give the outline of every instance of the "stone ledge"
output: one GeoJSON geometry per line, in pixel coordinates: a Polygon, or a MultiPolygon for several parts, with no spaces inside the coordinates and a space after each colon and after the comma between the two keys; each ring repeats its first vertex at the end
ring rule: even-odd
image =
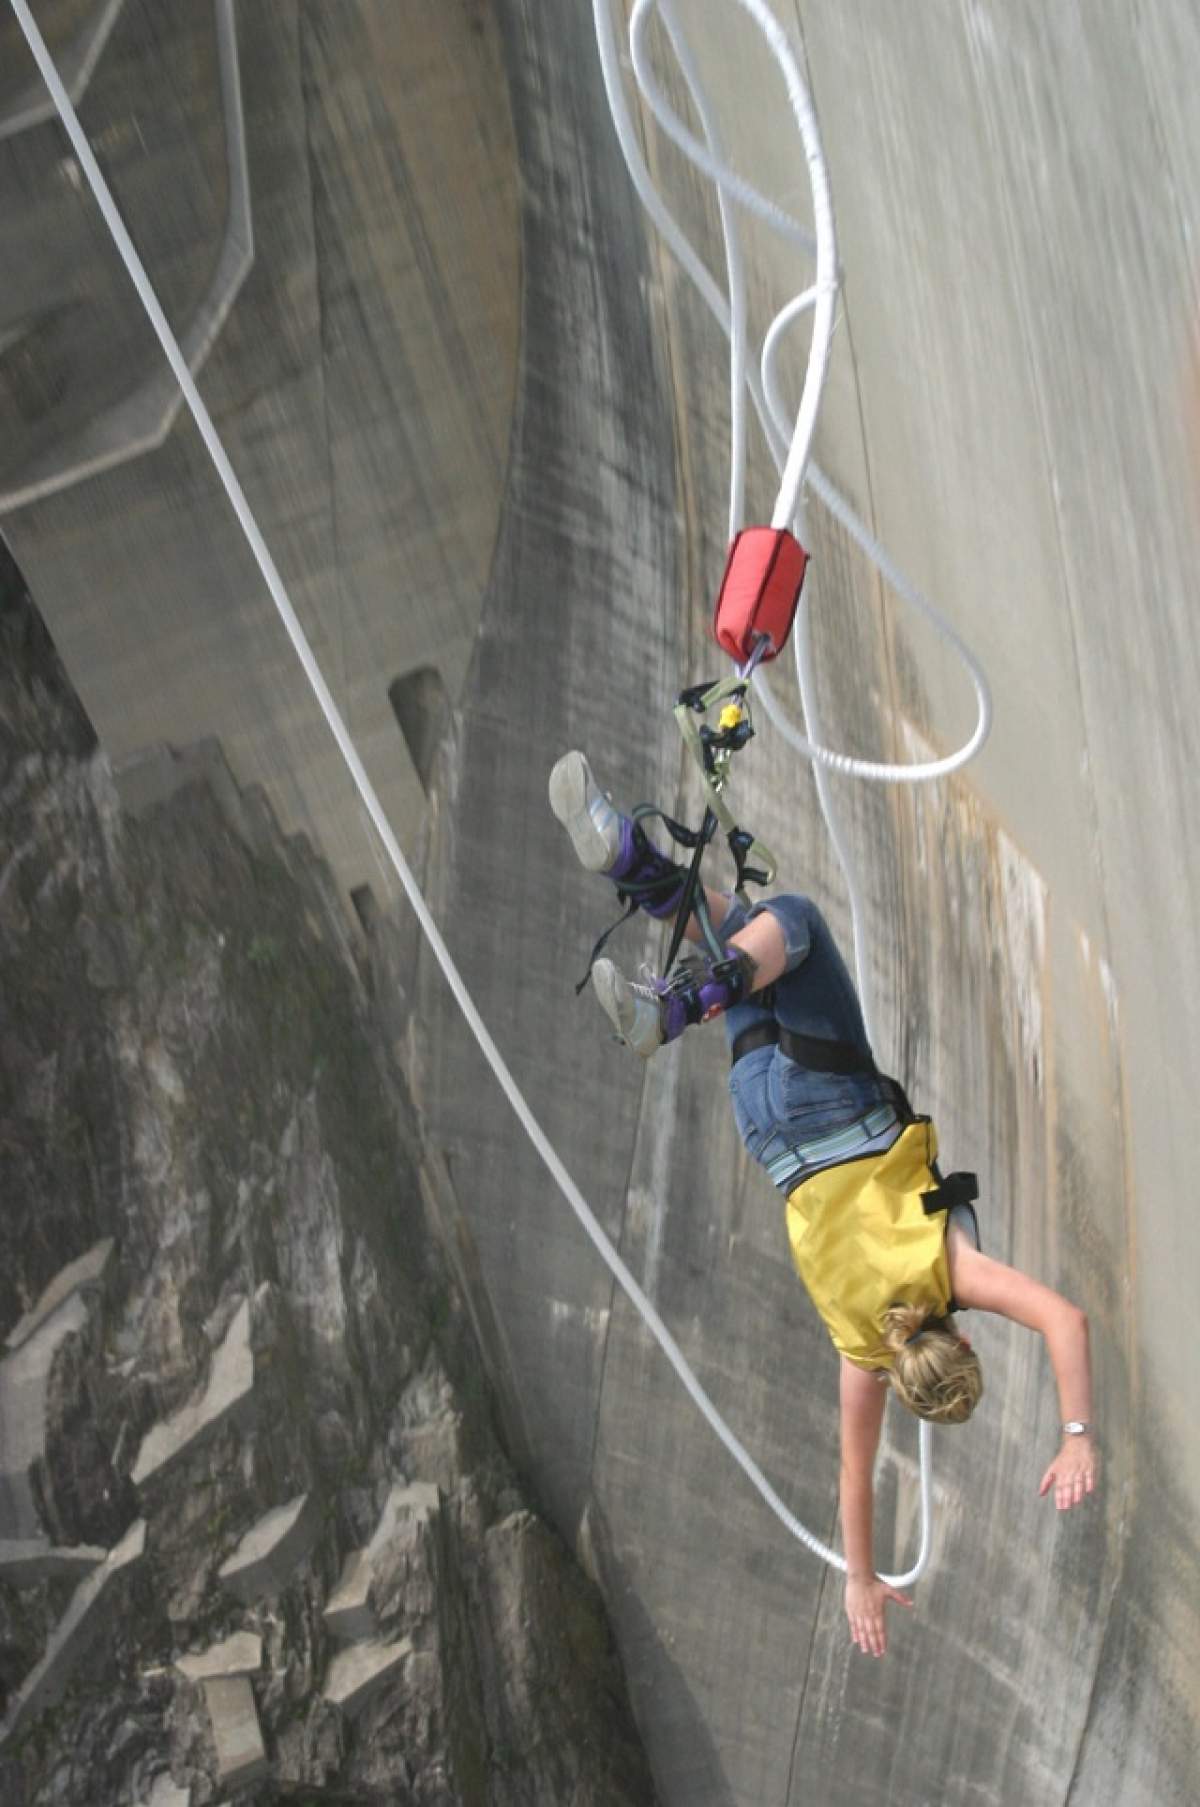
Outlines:
{"type": "Polygon", "coordinates": [[[241,1631],[201,1652],[184,1654],[175,1660],[174,1667],[186,1679],[193,1682],[201,1682],[213,1679],[243,1677],[259,1672],[262,1665],[262,1637],[254,1633],[241,1631]]]}
{"type": "Polygon", "coordinates": [[[119,1573],[140,1558],[145,1547],[146,1521],[138,1520],[106,1557],[105,1561],[80,1583],[60,1621],[52,1633],[43,1656],[12,1699],[8,1716],[0,1730],[0,1745],[59,1699],[72,1673],[101,1627],[100,1605],[119,1573]]]}
{"type": "Polygon", "coordinates": [[[83,1330],[89,1312],[80,1291],[73,1291],[60,1302],[17,1349],[0,1360],[0,1537],[18,1541],[38,1540],[44,1530],[30,1472],[45,1456],[45,1411],[50,1376],[56,1354],[67,1337],[83,1330]]]}
{"type": "Polygon", "coordinates": [[[322,1693],[327,1700],[351,1717],[356,1716],[399,1670],[414,1650],[411,1638],[406,1637],[387,1645],[369,1641],[353,1645],[337,1653],[330,1663],[322,1693]]]}
{"type": "Polygon", "coordinates": [[[391,1488],[368,1546],[347,1555],[339,1579],[322,1615],[328,1631],[342,1643],[376,1639],[379,1631],[378,1605],[406,1567],[417,1539],[441,1510],[441,1497],[438,1487],[430,1482],[401,1482],[391,1488]]]}
{"type": "Polygon", "coordinates": [[[0,1577],[18,1588],[36,1585],[44,1581],[68,1578],[80,1579],[105,1561],[108,1553],[99,1546],[54,1546],[43,1540],[0,1540],[0,1577]]]}
{"type": "Polygon", "coordinates": [[[203,1687],[216,1749],[218,1783],[237,1789],[257,1781],[267,1773],[268,1765],[252,1689],[249,1680],[244,1677],[220,1677],[204,1681],[203,1687]]]}
{"type": "Polygon", "coordinates": [[[309,1552],[320,1529],[320,1513],[316,1496],[305,1493],[269,1512],[255,1523],[218,1570],[218,1580],[248,1604],[278,1594],[287,1584],[294,1570],[309,1552]]]}
{"type": "Polygon", "coordinates": [[[212,1358],[208,1380],[203,1393],[193,1398],[169,1418],[152,1427],[143,1440],[132,1472],[133,1483],[140,1487],[165,1470],[201,1439],[241,1413],[247,1404],[254,1386],[254,1360],[251,1342],[251,1313],[249,1301],[244,1300],[234,1315],[224,1339],[212,1358]]]}
{"type": "Polygon", "coordinates": [[[5,1338],[5,1348],[10,1351],[18,1349],[63,1302],[74,1293],[94,1289],[102,1280],[114,1247],[113,1238],[105,1238],[59,1271],[46,1287],[33,1307],[25,1313],[5,1338]]]}
{"type": "Polygon", "coordinates": [[[360,1548],[347,1555],[337,1584],[323,1612],[323,1620],[330,1633],[342,1643],[351,1643],[374,1638],[378,1631],[378,1623],[370,1599],[373,1576],[369,1551],[360,1548]]]}

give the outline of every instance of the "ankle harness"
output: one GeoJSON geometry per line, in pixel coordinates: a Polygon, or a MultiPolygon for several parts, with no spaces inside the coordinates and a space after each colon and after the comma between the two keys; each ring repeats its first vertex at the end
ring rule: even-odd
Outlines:
{"type": "Polygon", "coordinates": [[[723,795],[733,754],[747,744],[755,732],[747,698],[750,678],[756,665],[776,652],[768,635],[754,635],[754,649],[742,671],[712,685],[695,685],[680,692],[673,712],[685,743],[700,767],[705,798],[705,813],[699,829],[690,829],[657,806],[643,803],[630,812],[639,846],[656,855],[641,824],[658,817],[673,840],[693,852],[689,865],[641,882],[635,872],[617,885],[618,897],[626,906],[623,914],[603,932],[593,948],[584,975],[575,988],[577,996],[588,984],[593,966],[611,935],[645,903],[665,898],[682,882],[682,890],[675,914],[669,950],[662,969],[669,976],[675,964],[690,916],[695,915],[716,974],[728,956],[711,923],[700,880],[700,867],[704,850],[722,826],[735,866],[734,894],[747,910],[751,901],[744,888],[749,883],[764,887],[774,880],[777,862],[770,850],[737,822],[723,795]],[[718,704],[722,705],[715,729],[702,719],[718,704]]]}
{"type": "Polygon", "coordinates": [[[673,863],[669,871],[661,871],[657,877],[640,879],[637,874],[641,866],[664,862],[666,858],[651,843],[641,823],[649,816],[659,816],[673,838],[691,843],[691,831],[651,805],[641,804],[631,812],[635,845],[638,850],[639,860],[632,873],[616,884],[618,900],[626,906],[623,912],[598,938],[591,951],[583,977],[575,986],[577,997],[587,985],[593,967],[611,936],[641,907],[668,898],[684,880],[683,870],[673,863]]]}
{"type": "Polygon", "coordinates": [[[702,994],[705,987],[716,984],[727,988],[728,996],[719,1008],[727,1009],[745,997],[751,985],[755,968],[752,960],[744,951],[731,947],[722,949],[722,959],[714,961],[698,950],[690,950],[677,965],[665,989],[667,993],[680,999],[684,1005],[687,1023],[693,1025],[703,1021],[706,1013],[702,994]]]}

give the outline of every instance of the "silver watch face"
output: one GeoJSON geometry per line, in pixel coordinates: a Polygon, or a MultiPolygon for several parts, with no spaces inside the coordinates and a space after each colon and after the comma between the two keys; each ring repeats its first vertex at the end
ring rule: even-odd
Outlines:
{"type": "Polygon", "coordinates": [[[1084,1434],[1088,1431],[1088,1426],[1085,1422],[1073,1420],[1065,1422],[1062,1428],[1064,1433],[1074,1435],[1084,1434]]]}

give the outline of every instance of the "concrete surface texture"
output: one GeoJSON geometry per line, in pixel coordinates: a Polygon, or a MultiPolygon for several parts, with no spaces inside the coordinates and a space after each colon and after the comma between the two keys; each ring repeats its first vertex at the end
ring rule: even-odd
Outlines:
{"type": "MultiPolygon", "coordinates": [[[[458,697],[475,635],[505,477],[516,359],[517,299],[516,167],[494,20],[475,0],[407,7],[402,32],[385,0],[346,9],[275,0],[236,10],[256,262],[203,368],[204,392],[390,817],[409,839],[420,825],[422,786],[388,696],[393,684],[425,673],[449,700],[458,697]]],[[[182,422],[153,460],[120,464],[75,490],[0,511],[15,549],[40,571],[52,633],[77,648],[81,697],[114,761],[163,739],[184,743],[217,733],[243,782],[263,780],[286,830],[307,830],[346,887],[368,883],[392,892],[315,704],[294,686],[293,654],[262,598],[257,570],[235,539],[197,434],[182,422]],[[147,589],[144,554],[151,545],[158,576],[147,589]]],[[[13,272],[0,308],[0,492],[19,497],[51,434],[67,435],[134,390],[161,356],[55,123],[36,123],[0,143],[6,265],[13,272]]],[[[124,5],[81,101],[80,115],[174,326],[184,331],[218,259],[229,208],[215,7],[189,5],[168,21],[124,5]]],[[[6,7],[2,66],[37,74],[6,7]]],[[[70,20],[43,21],[65,43],[70,20]]]]}
{"type": "MultiPolygon", "coordinates": [[[[57,129],[20,102],[0,113],[0,129],[26,172],[7,219],[16,255],[6,297],[6,398],[23,430],[7,437],[0,461],[0,503],[5,509],[121,458],[135,445],[156,440],[175,406],[174,385],[144,321],[128,308],[128,282],[97,213],[83,204],[82,176],[73,155],[56,154],[25,163],[23,155],[57,129]]],[[[231,35],[228,2],[192,7],[166,42],[130,31],[132,9],[112,0],[107,7],[92,6],[86,32],[107,12],[111,33],[100,55],[84,61],[77,99],[107,123],[96,146],[124,178],[128,206],[135,211],[169,182],[175,197],[175,221],[160,273],[164,306],[182,336],[197,332],[194,355],[208,339],[231,283],[245,275],[244,186],[228,178],[242,166],[235,74],[230,95],[222,94],[220,39],[231,35]],[[241,254],[226,269],[218,251],[231,235],[241,241],[241,254]]],[[[29,58],[11,10],[4,21],[4,67],[24,72],[29,58]]]]}
{"type": "MultiPolygon", "coordinates": [[[[125,0],[107,0],[98,5],[95,0],[52,0],[38,11],[39,26],[53,54],[62,79],[74,102],[83,95],[125,0]]],[[[21,54],[22,38],[16,17],[8,12],[0,22],[0,136],[13,136],[52,116],[54,105],[40,77],[21,54]]]]}
{"type": "MultiPolygon", "coordinates": [[[[879,1056],[937,1119],[947,1164],[979,1170],[985,1246],[1064,1289],[1090,1311],[1105,1473],[1100,1497],[1061,1522],[1035,1490],[1056,1445],[1057,1407],[1042,1349],[1002,1324],[972,1325],[989,1391],[973,1425],[936,1438],[937,1557],[882,1666],[851,1651],[837,1581],[788,1541],[714,1447],[518,1133],[426,956],[414,992],[414,1079],[464,1205],[512,1379],[511,1410],[543,1499],[601,1576],[662,1798],[670,1803],[1191,1801],[1198,1700],[1196,1366],[1182,1357],[1200,1251],[1188,1177],[1200,856],[1191,844],[1198,665],[1189,609],[1200,487],[1191,434],[1200,120],[1192,99],[1200,29],[1191,0],[1087,8],[979,0],[884,8],[871,0],[776,0],[807,61],[830,165],[847,284],[817,454],[882,539],[984,657],[997,699],[993,740],[967,776],[920,796],[836,787],[839,810],[866,890],[879,1056]]],[[[545,774],[566,745],[584,745],[620,800],[695,804],[667,707],[679,685],[719,670],[703,632],[724,549],[726,410],[723,342],[645,227],[612,138],[584,0],[547,11],[528,0],[418,8],[400,35],[381,4],[338,15],[277,0],[239,15],[258,260],[207,367],[204,387],[380,792],[410,846],[426,828],[428,885],[453,951],[545,1126],[717,1401],[802,1518],[827,1537],[836,1521],[835,1361],[788,1268],[778,1201],[743,1158],[723,1104],[720,1035],[694,1035],[644,1068],[612,1045],[571,985],[612,901],[575,868],[545,805],[545,774]],[[435,665],[457,710],[426,816],[416,769],[384,704],[392,679],[435,665]]],[[[240,780],[263,779],[285,824],[307,829],[347,887],[389,888],[187,427],[159,453],[2,520],[104,742],[120,757],[157,740],[218,734],[240,780]]],[[[811,511],[823,728],[838,745],[907,757],[953,742],[967,723],[962,680],[924,632],[898,613],[842,532],[811,511]]],[[[737,165],[793,209],[806,191],[779,89],[733,6],[679,0],[737,165]]],[[[763,724],[738,786],[745,816],[845,935],[848,912],[808,777],[763,724]]],[[[902,1566],[915,1530],[915,1434],[891,1414],[880,1465],[876,1558],[902,1566]]],[[[647,153],[698,242],[717,257],[713,203],[648,127],[647,153]]],[[[0,194],[24,195],[62,150],[48,125],[0,147],[0,194]]],[[[752,231],[752,303],[757,319],[805,280],[752,231]]],[[[766,517],[774,490],[757,449],[749,513],[766,517]]],[[[630,965],[657,945],[639,918],[616,949],[630,965]]],[[[170,200],[152,195],[134,231],[164,232],[170,200]]],[[[15,431],[12,370],[0,361],[0,426],[15,431]]]]}

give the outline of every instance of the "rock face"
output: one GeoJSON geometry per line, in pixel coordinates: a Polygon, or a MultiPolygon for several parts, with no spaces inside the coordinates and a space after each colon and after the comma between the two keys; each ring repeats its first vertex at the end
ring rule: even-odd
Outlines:
{"type": "Polygon", "coordinates": [[[446,1168],[424,1144],[400,1079],[370,1029],[370,973],[352,950],[340,904],[303,845],[284,844],[257,800],[204,780],[213,759],[165,761],[137,813],[126,811],[37,617],[8,567],[0,623],[0,846],[0,1335],[23,1326],[0,1371],[21,1381],[4,1392],[5,1559],[0,1571],[0,1796],[8,1807],[149,1801],[298,1798],[426,1803],[644,1803],[655,1797],[596,1590],[523,1496],[501,1440],[475,1331],[487,1314],[461,1292],[449,1254],[446,1168]],[[104,1661],[82,1660],[102,1625],[104,1661]]]}

